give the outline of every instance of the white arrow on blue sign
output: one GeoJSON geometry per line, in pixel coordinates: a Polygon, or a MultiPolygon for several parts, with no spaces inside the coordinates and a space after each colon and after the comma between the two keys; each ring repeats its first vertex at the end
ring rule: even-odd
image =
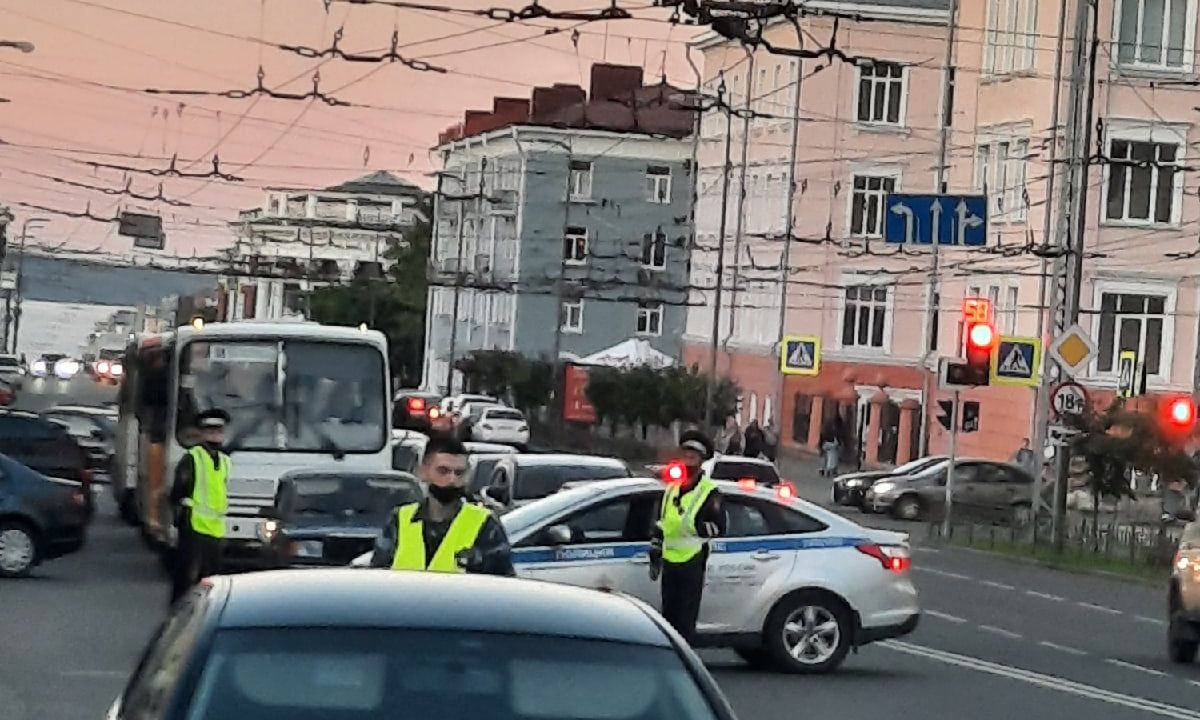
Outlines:
{"type": "Polygon", "coordinates": [[[987,201],[985,196],[969,195],[943,195],[887,194],[886,199],[886,214],[884,238],[887,243],[931,245],[936,237],[938,245],[973,247],[985,246],[987,239],[987,201]]]}

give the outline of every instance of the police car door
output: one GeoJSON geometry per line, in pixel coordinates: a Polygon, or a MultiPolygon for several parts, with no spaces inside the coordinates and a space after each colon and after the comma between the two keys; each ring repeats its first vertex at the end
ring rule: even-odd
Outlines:
{"type": "Polygon", "coordinates": [[[791,573],[796,557],[794,538],[790,537],[787,527],[773,521],[777,506],[766,499],[730,494],[724,494],[721,499],[727,530],[722,538],[712,542],[706,575],[706,584],[701,606],[698,628],[700,632],[709,633],[737,632],[744,628],[764,603],[770,603],[791,573]]]}
{"type": "Polygon", "coordinates": [[[648,551],[655,497],[653,493],[634,493],[605,499],[552,521],[514,548],[514,563],[518,576],[599,589],[612,589],[645,598],[653,594],[649,576],[648,551]],[[568,542],[556,542],[555,533],[571,537],[568,542]]]}

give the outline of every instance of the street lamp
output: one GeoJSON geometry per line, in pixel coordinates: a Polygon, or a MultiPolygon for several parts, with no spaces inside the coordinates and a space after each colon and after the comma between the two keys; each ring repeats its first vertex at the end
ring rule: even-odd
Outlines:
{"type": "Polygon", "coordinates": [[[22,41],[0,40],[0,48],[11,48],[16,49],[26,54],[32,53],[35,49],[34,43],[26,41],[22,41]]]}
{"type": "MultiPolygon", "coordinates": [[[[16,355],[19,335],[22,295],[23,264],[25,244],[31,224],[35,231],[45,223],[51,222],[49,218],[40,217],[30,217],[23,222],[18,251],[18,261],[15,282],[16,303],[12,315],[12,330],[11,353],[16,355]]],[[[9,348],[8,330],[9,322],[9,312],[12,290],[5,290],[5,299],[4,340],[5,349],[9,348]]]]}

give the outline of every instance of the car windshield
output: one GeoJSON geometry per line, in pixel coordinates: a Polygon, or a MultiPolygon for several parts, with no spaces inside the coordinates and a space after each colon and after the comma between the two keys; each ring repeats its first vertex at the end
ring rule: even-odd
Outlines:
{"type": "Polygon", "coordinates": [[[101,425],[101,421],[84,415],[71,413],[48,413],[45,417],[51,421],[62,425],[71,436],[85,438],[89,438],[94,430],[101,430],[107,432],[110,428],[106,425],[101,425]]]}
{"type": "Polygon", "coordinates": [[[332,475],[308,475],[287,477],[281,485],[278,509],[282,521],[319,517],[353,517],[360,521],[383,521],[395,506],[418,501],[423,497],[419,484],[413,476],[347,475],[332,475]]]}
{"type": "Polygon", "coordinates": [[[629,471],[623,464],[613,463],[591,463],[567,460],[560,464],[548,464],[518,465],[514,498],[518,500],[528,500],[542,498],[557,492],[566,482],[592,480],[602,480],[629,477],[629,471]]]}
{"type": "Polygon", "coordinates": [[[673,649],[594,640],[520,634],[368,628],[287,628],[223,629],[216,634],[186,715],[187,720],[227,720],[231,718],[351,720],[479,720],[716,720],[713,708],[673,649]]]}
{"type": "Polygon", "coordinates": [[[485,416],[488,420],[501,420],[522,421],[526,420],[520,411],[511,409],[488,409],[485,416]]]}
{"type": "Polygon", "coordinates": [[[949,461],[943,459],[916,473],[915,472],[915,477],[926,478],[934,477],[940,475],[944,475],[949,461]]]}
{"type": "Polygon", "coordinates": [[[739,480],[745,478],[754,479],[758,484],[769,485],[775,485],[779,483],[779,476],[774,467],[763,463],[757,463],[742,461],[732,461],[722,460],[715,463],[710,476],[712,480],[739,480]]]}
{"type": "Polygon", "coordinates": [[[194,414],[214,407],[228,412],[232,418],[226,431],[228,450],[257,451],[369,453],[381,450],[388,440],[388,424],[385,415],[385,383],[382,352],[366,344],[334,343],[295,340],[275,341],[196,341],[191,342],[181,353],[177,431],[181,443],[187,444],[194,414]]]}

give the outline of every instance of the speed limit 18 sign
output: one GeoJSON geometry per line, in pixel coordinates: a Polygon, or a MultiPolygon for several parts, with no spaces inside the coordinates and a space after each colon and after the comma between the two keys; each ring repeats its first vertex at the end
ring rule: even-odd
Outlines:
{"type": "Polygon", "coordinates": [[[1052,409],[1059,418],[1067,415],[1078,415],[1083,413],[1088,401],[1087,393],[1084,387],[1076,383],[1066,382],[1055,387],[1050,398],[1052,409]]]}

